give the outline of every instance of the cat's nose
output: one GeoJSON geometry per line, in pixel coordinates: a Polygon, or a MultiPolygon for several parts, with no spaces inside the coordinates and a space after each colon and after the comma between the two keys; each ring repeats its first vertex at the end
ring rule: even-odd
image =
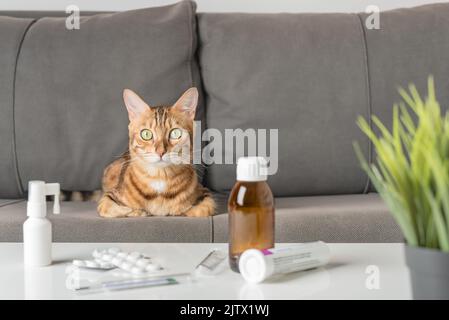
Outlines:
{"type": "Polygon", "coordinates": [[[159,147],[156,149],[156,153],[162,158],[162,157],[165,153],[165,148],[161,147],[159,147]]]}

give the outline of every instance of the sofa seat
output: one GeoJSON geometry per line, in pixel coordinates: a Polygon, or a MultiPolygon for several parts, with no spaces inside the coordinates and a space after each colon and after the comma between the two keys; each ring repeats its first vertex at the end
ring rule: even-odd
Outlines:
{"type": "MultiPolygon", "coordinates": [[[[330,242],[402,242],[401,231],[376,193],[365,195],[349,195],[302,197],[276,198],[276,242],[301,242],[319,240],[330,242]]],[[[102,218],[97,215],[95,202],[61,202],[61,215],[50,214],[52,204],[48,203],[49,217],[53,224],[54,242],[227,242],[228,218],[226,211],[226,195],[216,195],[218,206],[218,214],[211,218],[160,217],[111,219],[102,218]]],[[[26,218],[26,201],[14,201],[0,200],[0,242],[22,242],[22,225],[26,218]]]]}
{"type": "MultiPolygon", "coordinates": [[[[339,242],[343,243],[356,242],[402,242],[403,238],[399,228],[385,205],[376,193],[369,194],[322,196],[294,197],[275,198],[276,212],[275,237],[277,242],[304,242],[320,240],[327,242],[339,242]]],[[[220,214],[213,217],[214,242],[226,242],[228,229],[228,214],[220,214]]]]}
{"type": "MultiPolygon", "coordinates": [[[[212,242],[212,218],[163,217],[109,219],[98,216],[95,202],[71,202],[61,202],[61,214],[55,215],[51,213],[52,203],[47,204],[48,216],[53,226],[53,238],[55,242],[212,242]]],[[[22,242],[22,226],[26,218],[26,201],[21,201],[0,206],[0,242],[22,242]]]]}

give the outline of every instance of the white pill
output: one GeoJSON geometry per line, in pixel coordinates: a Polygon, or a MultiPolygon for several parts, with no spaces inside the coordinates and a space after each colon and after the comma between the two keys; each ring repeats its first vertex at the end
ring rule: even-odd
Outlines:
{"type": "Polygon", "coordinates": [[[147,259],[143,258],[144,259],[140,259],[136,261],[136,265],[139,267],[145,267],[151,262],[147,259]]]}
{"type": "Polygon", "coordinates": [[[116,255],[118,258],[122,258],[122,259],[126,258],[128,254],[124,252],[120,252],[116,255]]]}
{"type": "Polygon", "coordinates": [[[131,273],[136,274],[141,274],[145,273],[145,269],[144,268],[134,267],[131,269],[131,273]]]}
{"type": "Polygon", "coordinates": [[[95,258],[99,258],[101,255],[102,253],[103,252],[97,249],[95,249],[92,254],[93,257],[95,258]]]}
{"type": "Polygon", "coordinates": [[[131,261],[135,261],[142,257],[142,255],[138,252],[133,252],[129,254],[127,258],[127,260],[131,261]]]}
{"type": "Polygon", "coordinates": [[[139,258],[137,258],[132,256],[128,256],[126,259],[128,262],[129,260],[129,262],[134,264],[139,258]]]}
{"type": "Polygon", "coordinates": [[[124,270],[129,271],[131,270],[129,269],[131,269],[133,265],[131,263],[127,262],[122,262],[124,263],[121,263],[119,267],[124,270]]]}
{"type": "Polygon", "coordinates": [[[96,268],[100,267],[100,265],[94,261],[86,260],[88,261],[85,261],[86,266],[90,268],[96,268]]]}
{"type": "Polygon", "coordinates": [[[114,255],[118,254],[121,250],[119,248],[113,247],[114,248],[110,248],[109,247],[108,252],[114,255]]]}
{"type": "Polygon", "coordinates": [[[123,262],[123,259],[122,259],[118,257],[114,257],[111,261],[111,263],[118,266],[119,265],[123,262]]]}
{"type": "Polygon", "coordinates": [[[155,264],[148,264],[145,269],[148,272],[152,272],[157,271],[161,269],[159,265],[155,264]]]}
{"type": "Polygon", "coordinates": [[[113,257],[112,255],[108,254],[103,254],[101,257],[102,260],[105,261],[111,261],[113,257]]]}
{"type": "Polygon", "coordinates": [[[84,261],[80,260],[73,260],[72,264],[79,267],[84,267],[85,265],[84,261]]]}

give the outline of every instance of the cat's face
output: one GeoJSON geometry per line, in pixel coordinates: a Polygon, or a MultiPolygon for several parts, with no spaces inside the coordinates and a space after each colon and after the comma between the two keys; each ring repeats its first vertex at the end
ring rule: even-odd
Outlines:
{"type": "Polygon", "coordinates": [[[151,107],[144,102],[136,93],[128,89],[124,90],[124,99],[128,112],[130,122],[129,127],[129,149],[132,160],[137,161],[145,167],[149,169],[154,168],[161,168],[172,165],[186,164],[190,163],[192,151],[193,127],[193,122],[198,99],[198,92],[196,88],[189,88],[173,106],[169,107],[151,107]]]}

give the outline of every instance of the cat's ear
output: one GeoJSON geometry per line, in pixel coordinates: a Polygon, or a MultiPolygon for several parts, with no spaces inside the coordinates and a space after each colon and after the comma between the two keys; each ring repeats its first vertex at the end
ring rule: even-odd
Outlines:
{"type": "Polygon", "coordinates": [[[123,92],[123,96],[124,102],[128,112],[129,120],[132,121],[140,116],[142,112],[143,112],[149,108],[149,107],[136,93],[129,89],[125,89],[123,92]]]}
{"type": "Polygon", "coordinates": [[[195,113],[198,102],[198,96],[199,96],[197,88],[193,87],[189,89],[178,99],[178,100],[173,106],[174,109],[180,112],[184,113],[192,120],[194,120],[195,113]]]}

